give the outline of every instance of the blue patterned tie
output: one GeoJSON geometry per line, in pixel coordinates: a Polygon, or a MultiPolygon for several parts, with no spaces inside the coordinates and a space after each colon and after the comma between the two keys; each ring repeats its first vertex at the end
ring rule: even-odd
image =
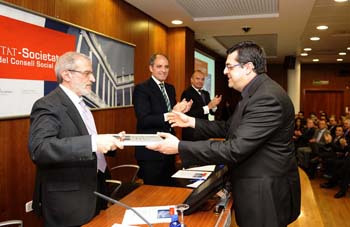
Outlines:
{"type": "Polygon", "coordinates": [[[163,83],[161,83],[159,84],[160,88],[160,89],[165,100],[168,112],[169,112],[171,111],[171,107],[169,99],[166,93],[165,88],[163,83]]]}
{"type": "MultiPolygon", "coordinates": [[[[83,115],[82,117],[85,124],[87,128],[90,135],[97,135],[97,132],[93,116],[91,112],[82,99],[79,103],[83,110],[83,115]]],[[[107,165],[105,158],[103,154],[99,152],[96,152],[97,160],[97,167],[101,172],[105,172],[107,165]]]]}

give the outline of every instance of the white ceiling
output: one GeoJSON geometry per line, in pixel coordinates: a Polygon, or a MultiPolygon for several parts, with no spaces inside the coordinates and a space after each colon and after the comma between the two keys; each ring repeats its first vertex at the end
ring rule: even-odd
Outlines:
{"type": "Polygon", "coordinates": [[[350,50],[346,50],[350,45],[350,0],[343,3],[337,3],[332,0],[124,0],[169,27],[177,27],[170,22],[175,19],[181,19],[185,24],[177,26],[186,26],[193,30],[197,41],[220,55],[224,56],[227,48],[242,40],[252,40],[264,47],[270,63],[283,63],[285,56],[296,56],[301,63],[311,63],[313,58],[319,58],[319,63],[337,63],[336,58],[343,58],[345,62],[350,62],[350,50]],[[308,57],[299,56],[305,47],[312,47],[308,57]],[[328,30],[322,31],[315,29],[320,24],[329,26],[328,30]],[[312,36],[320,36],[320,41],[315,42],[308,40],[312,36]],[[242,27],[250,27],[250,32],[244,32],[242,27]],[[347,56],[339,56],[338,52],[346,52],[347,56]]]}

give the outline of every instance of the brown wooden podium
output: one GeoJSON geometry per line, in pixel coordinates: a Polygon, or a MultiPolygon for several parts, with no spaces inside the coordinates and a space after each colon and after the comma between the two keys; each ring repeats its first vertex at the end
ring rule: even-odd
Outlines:
{"type": "MultiPolygon", "coordinates": [[[[182,203],[187,197],[191,193],[192,189],[185,188],[169,187],[142,185],[120,201],[132,207],[153,206],[175,205],[182,203]]],[[[117,205],[113,205],[106,210],[103,211],[90,222],[83,227],[111,227],[115,223],[122,223],[125,210],[126,209],[117,205]]],[[[188,216],[185,216],[185,223],[187,227],[199,227],[197,226],[205,227],[207,226],[214,227],[220,216],[216,214],[211,210],[209,211],[198,211],[188,216]]],[[[231,200],[224,211],[217,226],[221,227],[230,225],[231,215],[232,200],[231,200]]],[[[162,223],[160,224],[151,224],[155,227],[168,227],[170,223],[162,223]]],[[[137,225],[140,226],[147,226],[146,224],[144,225],[137,225]]]]}

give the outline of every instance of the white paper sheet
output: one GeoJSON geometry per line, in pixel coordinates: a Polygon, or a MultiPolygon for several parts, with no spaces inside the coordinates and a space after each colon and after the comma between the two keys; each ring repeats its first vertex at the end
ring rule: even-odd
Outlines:
{"type": "Polygon", "coordinates": [[[213,172],[215,169],[216,165],[207,165],[203,166],[200,166],[196,167],[188,168],[185,170],[198,171],[208,171],[213,172]]]}
{"type": "MultiPolygon", "coordinates": [[[[148,222],[153,223],[169,223],[171,222],[171,218],[169,213],[169,209],[172,207],[176,210],[174,205],[171,205],[167,206],[160,206],[140,207],[133,207],[136,211],[140,213],[142,217],[144,217],[148,222]]],[[[125,225],[145,224],[146,223],[131,210],[126,210],[123,220],[122,224],[125,225]]]]}
{"type": "Polygon", "coordinates": [[[193,188],[199,188],[197,187],[205,181],[206,180],[196,180],[192,183],[185,186],[193,188]]]}
{"type": "Polygon", "coordinates": [[[138,227],[140,226],[135,226],[125,225],[116,223],[111,226],[113,227],[138,227]]]}
{"type": "Polygon", "coordinates": [[[204,180],[208,178],[211,173],[212,172],[202,171],[195,171],[183,170],[179,170],[173,175],[171,176],[174,178],[178,178],[193,179],[204,180]]]}

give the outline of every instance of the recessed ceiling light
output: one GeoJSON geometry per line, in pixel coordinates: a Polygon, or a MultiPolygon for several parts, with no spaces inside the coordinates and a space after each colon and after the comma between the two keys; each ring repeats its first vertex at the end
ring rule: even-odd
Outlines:
{"type": "Polygon", "coordinates": [[[324,30],[328,29],[328,26],[324,25],[317,26],[317,29],[320,30],[324,30]]]}
{"type": "Polygon", "coordinates": [[[345,2],[349,0],[347,0],[333,0],[336,2],[345,2]]]}
{"type": "Polygon", "coordinates": [[[315,41],[317,41],[321,39],[318,37],[311,37],[310,40],[315,41]]]}
{"type": "Polygon", "coordinates": [[[299,55],[304,56],[308,56],[308,53],[302,53],[299,55]]]}
{"type": "Polygon", "coordinates": [[[183,21],[179,20],[174,20],[170,22],[173,23],[171,24],[178,25],[183,24],[183,21]]]}
{"type": "Polygon", "coordinates": [[[311,48],[304,48],[304,51],[311,51],[313,49],[311,48]]]}
{"type": "Polygon", "coordinates": [[[346,52],[339,52],[339,55],[346,55],[346,52]]]}
{"type": "Polygon", "coordinates": [[[350,50],[350,47],[347,47],[347,50],[350,50]]]}
{"type": "Polygon", "coordinates": [[[319,62],[319,59],[314,59],[311,61],[315,62],[319,62]]]}
{"type": "Polygon", "coordinates": [[[336,60],[339,62],[343,61],[343,59],[339,58],[336,60]]]}

